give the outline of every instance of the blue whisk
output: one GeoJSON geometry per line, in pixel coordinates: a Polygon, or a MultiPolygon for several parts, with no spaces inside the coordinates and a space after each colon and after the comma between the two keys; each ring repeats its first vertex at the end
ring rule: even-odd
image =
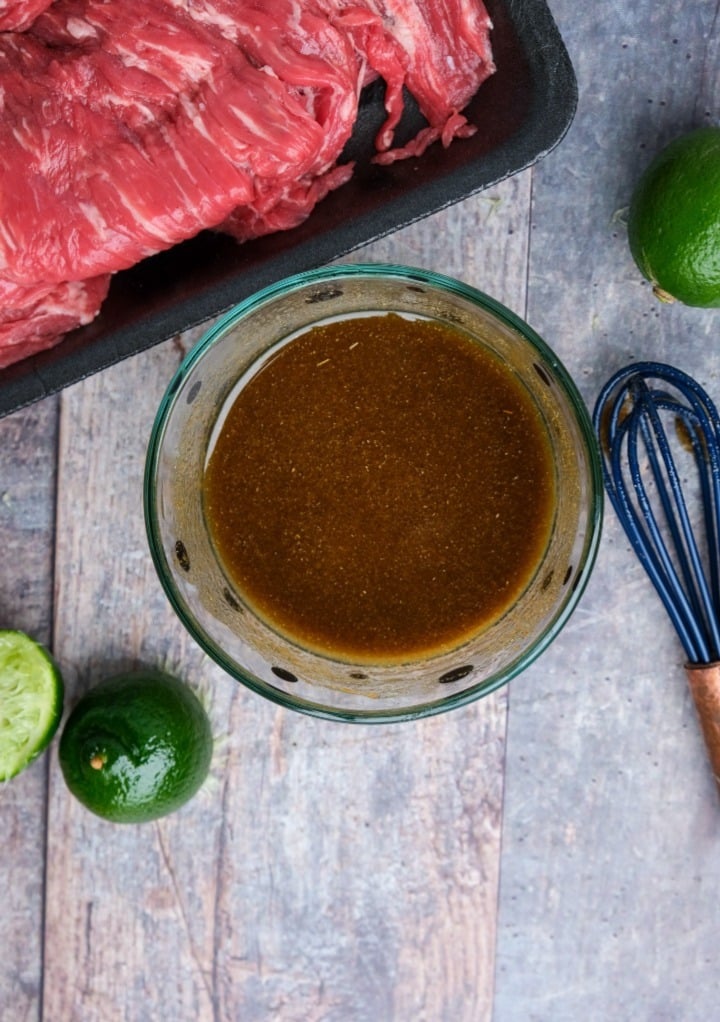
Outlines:
{"type": "Polygon", "coordinates": [[[687,657],[685,669],[698,712],[716,780],[720,788],[720,417],[712,400],[696,381],[675,367],[652,361],[630,365],[614,375],[600,393],[592,416],[600,444],[606,492],[631,543],[666,608],[687,657]]]}

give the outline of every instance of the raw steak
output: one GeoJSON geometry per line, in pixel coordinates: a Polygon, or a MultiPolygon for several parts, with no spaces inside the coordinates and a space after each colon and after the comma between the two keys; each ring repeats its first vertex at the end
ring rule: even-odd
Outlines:
{"type": "Polygon", "coordinates": [[[0,0],[0,32],[19,31],[27,28],[39,14],[49,6],[51,0],[0,0]]]}
{"type": "Polygon", "coordinates": [[[377,158],[377,162],[389,162],[402,156],[419,155],[437,137],[447,146],[454,137],[474,132],[460,113],[483,82],[494,70],[489,39],[491,21],[483,4],[474,0],[319,0],[332,23],[343,27],[353,38],[357,51],[371,73],[368,79],[378,75],[385,79],[388,119],[375,144],[381,152],[391,148],[393,131],[403,111],[402,86],[406,87],[416,100],[430,127],[404,149],[377,158]]]}
{"type": "Polygon", "coordinates": [[[207,228],[222,229],[242,240],[297,225],[329,190],[345,183],[353,169],[337,162],[352,131],[363,86],[379,76],[386,82],[387,120],[377,138],[378,159],[386,162],[421,151],[438,137],[445,143],[472,130],[460,111],[493,68],[489,44],[490,22],[480,0],[186,0],[141,0],[127,5],[115,0],[56,0],[25,32],[0,34],[0,285],[5,313],[0,320],[0,366],[25,356],[29,345],[46,346],[76,324],[87,322],[100,303],[110,275],[207,228]],[[403,150],[393,149],[393,133],[403,109],[403,86],[415,96],[429,126],[403,150]]]}
{"type": "Polygon", "coordinates": [[[77,326],[91,322],[98,312],[109,288],[110,278],[108,274],[84,281],[23,286],[0,281],[0,369],[54,345],[60,336],[77,326]]]}
{"type": "MultiPolygon", "coordinates": [[[[142,5],[88,0],[61,0],[35,22],[31,33],[0,37],[0,58],[13,69],[4,74],[5,104],[0,129],[0,180],[13,180],[14,190],[0,189],[0,273],[17,282],[74,280],[127,268],[139,260],[222,222],[235,207],[252,203],[256,195],[329,170],[351,132],[357,107],[357,83],[347,42],[325,21],[326,44],[315,68],[320,84],[306,90],[289,82],[216,29],[188,16],[184,7],[161,0],[142,0],[142,5]],[[326,55],[336,41],[344,52],[336,64],[326,55]]],[[[273,9],[289,20],[292,0],[273,0],[273,9]]],[[[283,50],[289,49],[294,41],[284,32],[283,50]]]]}

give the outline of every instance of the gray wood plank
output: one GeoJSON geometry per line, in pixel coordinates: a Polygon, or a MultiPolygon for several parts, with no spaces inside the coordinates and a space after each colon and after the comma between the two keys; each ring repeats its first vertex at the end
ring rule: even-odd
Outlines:
{"type": "MultiPolygon", "coordinates": [[[[52,600],[52,542],[54,519],[56,425],[56,401],[51,399],[0,420],[0,627],[22,629],[45,644],[51,640],[52,600]]],[[[0,860],[0,889],[3,893],[3,905],[0,914],[0,1017],[19,1022],[29,1022],[40,1018],[47,785],[47,755],[43,756],[10,782],[0,785],[0,833],[3,839],[0,860]]]]}
{"type": "MultiPolygon", "coordinates": [[[[489,1019],[492,999],[506,700],[502,692],[461,711],[415,725],[367,728],[316,721],[275,707],[241,688],[208,662],[175,622],[151,570],[141,513],[142,462],[153,413],[179,354],[171,342],[78,385],[63,395],[57,555],[56,635],[75,695],[115,664],[133,662],[167,663],[205,692],[219,739],[211,783],[176,815],[142,827],[115,827],[91,816],[66,792],[55,762],[52,769],[45,973],[45,1020],[82,1016],[83,1022],[166,1020],[276,1020],[290,1022],[404,1019],[480,1022],[489,1019]]],[[[357,254],[357,258],[390,259],[455,273],[518,309],[524,305],[530,175],[525,174],[357,254]]]]}
{"type": "MultiPolygon", "coordinates": [[[[511,686],[499,927],[495,1022],[624,1022],[630,1020],[701,1022],[718,1017],[720,982],[714,960],[720,929],[715,893],[720,882],[720,810],[682,673],[683,653],[610,508],[595,575],[571,624],[541,660],[511,686]]],[[[538,167],[534,182],[527,316],[569,366],[590,403],[610,372],[631,361],[650,357],[672,362],[694,374],[720,399],[720,354],[717,347],[718,313],[658,305],[632,263],[619,211],[628,205],[635,180],[654,152],[677,133],[718,118],[718,8],[715,1],[655,4],[651,0],[583,6],[564,0],[551,1],[578,74],[581,95],[577,117],[563,144],[538,167]]]]}

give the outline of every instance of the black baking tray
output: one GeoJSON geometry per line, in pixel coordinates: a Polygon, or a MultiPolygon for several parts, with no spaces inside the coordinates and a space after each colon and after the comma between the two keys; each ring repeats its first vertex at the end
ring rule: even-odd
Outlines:
{"type": "MultiPolygon", "coordinates": [[[[381,82],[363,93],[358,120],[344,157],[357,160],[353,179],[322,201],[300,227],[242,244],[209,231],[116,275],[100,315],[92,324],[69,333],[58,346],[0,371],[0,417],[226,311],[258,289],[291,274],[319,266],[500,181],[538,161],[560,141],[571,123],[577,103],[577,87],[572,65],[556,25],[544,0],[485,0],[493,22],[492,43],[497,70],[481,87],[465,113],[480,130],[468,140],[457,140],[446,150],[436,143],[421,157],[381,167],[371,163],[374,135],[384,119],[381,82]]],[[[423,122],[410,101],[395,141],[412,137],[423,122]]]]}

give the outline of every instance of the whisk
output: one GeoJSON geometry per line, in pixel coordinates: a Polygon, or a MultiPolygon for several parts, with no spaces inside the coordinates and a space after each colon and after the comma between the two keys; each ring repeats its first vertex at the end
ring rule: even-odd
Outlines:
{"type": "Polygon", "coordinates": [[[712,400],[696,381],[676,367],[654,362],[641,362],[622,369],[610,379],[600,393],[592,417],[599,438],[606,492],[632,545],[667,610],[687,657],[685,669],[716,781],[720,790],[720,417],[712,400]]]}

